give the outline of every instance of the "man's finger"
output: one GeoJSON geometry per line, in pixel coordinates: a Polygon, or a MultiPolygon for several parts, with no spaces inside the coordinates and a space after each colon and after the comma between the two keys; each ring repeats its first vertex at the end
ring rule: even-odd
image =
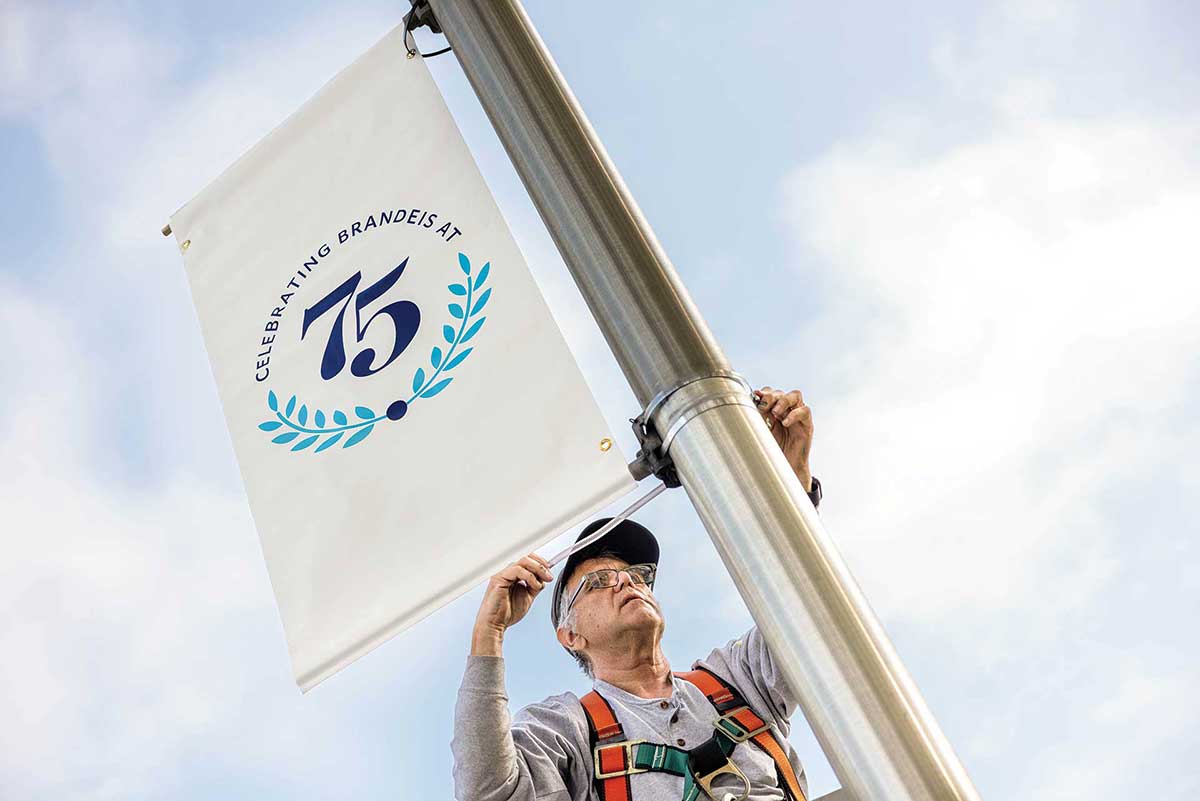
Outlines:
{"type": "Polygon", "coordinates": [[[515,562],[508,565],[496,576],[510,583],[523,579],[523,572],[528,572],[528,569],[524,567],[519,562],[515,562]]]}
{"type": "Polygon", "coordinates": [[[773,430],[776,420],[771,414],[771,408],[777,398],[778,393],[769,387],[763,387],[759,394],[761,398],[757,406],[757,410],[761,415],[769,430],[773,430]]]}
{"type": "Polygon", "coordinates": [[[799,403],[798,397],[791,393],[779,395],[775,400],[770,409],[770,413],[778,419],[782,419],[792,407],[799,403]]]}
{"type": "Polygon", "coordinates": [[[519,565],[515,565],[516,574],[517,578],[525,583],[531,590],[535,594],[543,589],[544,584],[533,572],[526,568],[519,565]]]}
{"type": "Polygon", "coordinates": [[[519,559],[519,564],[523,566],[540,577],[542,581],[550,581],[554,578],[552,574],[546,567],[544,563],[532,555],[519,559]]]}
{"type": "Polygon", "coordinates": [[[768,387],[763,387],[759,392],[759,398],[756,404],[757,410],[765,417],[769,412],[771,406],[775,400],[777,393],[768,387]]]}
{"type": "Polygon", "coordinates": [[[782,422],[785,427],[790,427],[794,424],[800,422],[811,422],[812,417],[810,408],[805,405],[800,404],[789,412],[782,422]]]}

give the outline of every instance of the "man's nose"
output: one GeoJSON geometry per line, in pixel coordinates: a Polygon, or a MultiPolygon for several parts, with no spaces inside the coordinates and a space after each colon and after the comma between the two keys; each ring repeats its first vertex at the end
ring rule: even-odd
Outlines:
{"type": "Polygon", "coordinates": [[[632,577],[628,571],[620,570],[617,573],[617,582],[616,587],[618,592],[625,586],[634,584],[632,577]]]}

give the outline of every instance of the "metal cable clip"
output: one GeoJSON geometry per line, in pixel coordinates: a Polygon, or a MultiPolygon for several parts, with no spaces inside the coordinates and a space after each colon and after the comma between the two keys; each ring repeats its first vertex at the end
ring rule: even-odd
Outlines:
{"type": "Polygon", "coordinates": [[[749,796],[751,787],[748,779],[732,761],[727,761],[724,765],[709,773],[702,776],[695,776],[695,781],[704,791],[708,796],[716,801],[717,797],[713,792],[712,783],[719,776],[725,774],[733,774],[743,782],[744,790],[740,795],[734,797],[731,793],[723,798],[732,798],[736,801],[745,801],[749,796]]]}

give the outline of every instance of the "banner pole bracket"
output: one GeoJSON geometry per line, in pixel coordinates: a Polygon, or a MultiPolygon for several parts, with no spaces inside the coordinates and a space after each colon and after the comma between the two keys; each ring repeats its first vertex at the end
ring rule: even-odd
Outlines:
{"type": "Polygon", "coordinates": [[[693,417],[713,406],[731,402],[745,402],[740,398],[717,398],[690,408],[669,424],[666,436],[660,435],[653,422],[653,416],[672,395],[687,385],[709,378],[729,378],[745,386],[747,397],[752,393],[751,385],[739,374],[731,370],[715,370],[704,374],[691,376],[678,381],[656,394],[648,403],[640,415],[629,420],[640,447],[636,459],[628,465],[636,481],[653,474],[671,488],[681,486],[674,463],[669,454],[670,444],[681,427],[693,417]]]}
{"type": "Polygon", "coordinates": [[[418,55],[426,58],[442,54],[451,51],[451,46],[431,53],[421,54],[416,46],[415,39],[409,44],[412,31],[422,27],[427,27],[435,34],[443,33],[442,29],[428,0],[410,0],[412,8],[403,18],[404,24],[404,42],[407,52],[407,57],[411,59],[418,55]]]}
{"type": "Polygon", "coordinates": [[[628,466],[631,474],[637,482],[651,475],[662,481],[665,486],[672,488],[681,486],[673,460],[662,448],[662,441],[654,427],[643,415],[630,419],[634,435],[638,439],[639,449],[636,457],[628,466]]]}

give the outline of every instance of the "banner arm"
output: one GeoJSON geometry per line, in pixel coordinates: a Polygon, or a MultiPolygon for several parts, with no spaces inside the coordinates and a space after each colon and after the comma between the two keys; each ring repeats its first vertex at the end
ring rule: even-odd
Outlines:
{"type": "Polygon", "coordinates": [[[668,488],[665,483],[661,483],[616,516],[591,535],[573,544],[549,560],[549,566],[553,567],[574,553],[590,545],[604,536],[631,515],[637,511],[668,488]]]}

